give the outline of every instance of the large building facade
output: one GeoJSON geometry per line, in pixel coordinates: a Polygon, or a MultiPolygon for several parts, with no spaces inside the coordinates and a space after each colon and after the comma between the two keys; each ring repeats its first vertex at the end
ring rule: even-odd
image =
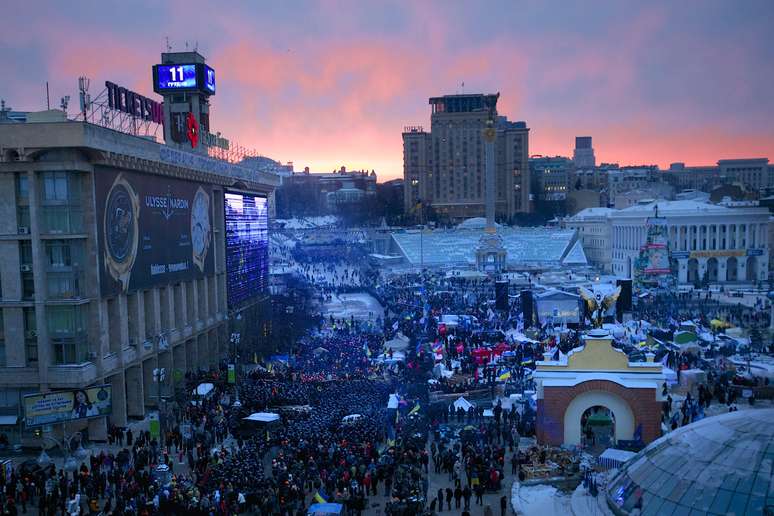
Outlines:
{"type": "Polygon", "coordinates": [[[682,284],[695,284],[706,279],[710,283],[754,283],[767,281],[769,252],[768,227],[769,213],[765,208],[732,208],[691,201],[660,201],[635,206],[609,214],[612,261],[612,272],[618,276],[628,278],[632,277],[636,261],[646,240],[648,219],[656,216],[665,219],[669,238],[670,257],[676,269],[678,282],[682,284]]]}
{"type": "MultiPolygon", "coordinates": [[[[417,126],[405,127],[403,134],[404,160],[404,205],[407,214],[416,213],[420,206],[431,206],[440,219],[454,221],[483,216],[485,207],[485,159],[482,132],[499,95],[472,94],[468,95],[452,95],[430,98],[429,102],[432,107],[430,133],[417,126]]],[[[524,122],[512,122],[499,115],[496,119],[496,182],[495,186],[496,215],[499,220],[509,220],[518,214],[532,211],[531,198],[530,175],[528,163],[528,140],[529,130],[524,122]]]]}
{"type": "MultiPolygon", "coordinates": [[[[112,422],[124,426],[128,418],[144,416],[147,407],[158,406],[158,394],[169,395],[186,371],[214,366],[229,353],[234,329],[228,327],[229,314],[255,304],[255,292],[245,283],[264,280],[232,266],[234,256],[241,256],[238,225],[229,223],[232,212],[253,213],[262,218],[267,197],[279,182],[277,177],[84,122],[67,122],[0,124],[0,289],[0,411],[19,407],[24,394],[102,385],[112,386],[112,422]],[[162,367],[167,373],[161,386],[156,382],[153,371],[162,367]]],[[[90,437],[99,439],[105,428],[104,417],[88,422],[90,437]]]]}

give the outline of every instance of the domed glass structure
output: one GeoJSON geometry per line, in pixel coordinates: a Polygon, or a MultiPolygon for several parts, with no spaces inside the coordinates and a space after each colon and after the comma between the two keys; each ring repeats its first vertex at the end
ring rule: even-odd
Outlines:
{"type": "Polygon", "coordinates": [[[642,515],[686,515],[690,514],[747,515],[769,514],[774,507],[774,409],[739,411],[702,420],[676,430],[652,443],[626,463],[608,485],[608,504],[616,514],[628,514],[640,507],[642,515]]]}

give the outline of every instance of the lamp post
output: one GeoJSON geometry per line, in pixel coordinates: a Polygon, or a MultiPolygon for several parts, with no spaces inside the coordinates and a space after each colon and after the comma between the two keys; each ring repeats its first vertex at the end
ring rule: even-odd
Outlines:
{"type": "MultiPolygon", "coordinates": [[[[238,346],[241,340],[241,333],[237,332],[232,332],[230,340],[234,347],[234,351],[233,355],[234,359],[234,380],[235,396],[235,400],[232,406],[236,408],[241,408],[242,404],[239,397],[238,380],[238,367],[239,355],[238,346]]],[[[241,314],[237,314],[236,319],[241,321],[241,314]]]]}
{"type": "MultiPolygon", "coordinates": [[[[63,436],[62,441],[50,436],[43,435],[40,438],[51,442],[62,451],[63,458],[65,459],[63,466],[65,470],[72,473],[77,470],[79,463],[84,461],[90,453],[82,447],[82,437],[80,432],[76,432],[69,436],[69,438],[65,437],[65,430],[63,426],[63,436]],[[71,451],[71,447],[72,439],[78,437],[78,447],[75,451],[71,451]]],[[[51,464],[52,460],[43,448],[36,462],[44,468],[51,464]]]]}
{"type": "Polygon", "coordinates": [[[166,368],[154,368],[153,373],[153,380],[156,384],[157,388],[158,412],[159,412],[158,418],[159,426],[159,449],[163,449],[165,432],[164,433],[166,414],[166,408],[165,401],[162,396],[162,385],[166,378],[166,368]]]}

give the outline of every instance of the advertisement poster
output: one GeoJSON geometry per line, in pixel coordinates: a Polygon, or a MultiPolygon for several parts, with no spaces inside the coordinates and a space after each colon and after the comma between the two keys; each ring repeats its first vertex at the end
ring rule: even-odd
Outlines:
{"type": "Polygon", "coordinates": [[[32,427],[109,415],[112,411],[112,391],[110,385],[101,385],[93,387],[68,391],[59,391],[42,394],[28,395],[24,397],[24,410],[26,427],[32,427]]]}
{"type": "Polygon", "coordinates": [[[212,194],[208,185],[159,176],[101,169],[94,174],[97,210],[100,268],[101,294],[107,295],[138,290],[202,277],[213,272],[214,267],[212,245],[212,194]]]}

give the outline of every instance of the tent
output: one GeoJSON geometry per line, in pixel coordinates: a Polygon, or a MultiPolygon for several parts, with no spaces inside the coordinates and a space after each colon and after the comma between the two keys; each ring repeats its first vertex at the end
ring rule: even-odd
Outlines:
{"type": "Polygon", "coordinates": [[[363,418],[364,417],[360,414],[352,414],[346,416],[342,418],[342,423],[353,423],[359,419],[363,418]]]}
{"type": "Polygon", "coordinates": [[[279,421],[280,417],[278,414],[274,413],[262,412],[253,413],[246,417],[242,418],[244,420],[262,423],[269,423],[279,421]]]}
{"type": "Polygon", "coordinates": [[[391,349],[394,351],[401,350],[405,350],[408,346],[410,342],[410,339],[401,333],[399,331],[392,340],[387,341],[384,345],[385,349],[391,349]]]}
{"type": "Polygon", "coordinates": [[[313,350],[313,354],[316,356],[318,356],[325,353],[328,353],[328,350],[322,347],[318,347],[313,350]]]}
{"type": "Polygon", "coordinates": [[[460,407],[461,408],[466,412],[468,412],[474,405],[468,401],[463,397],[459,397],[453,404],[455,408],[457,411],[460,407]]]}
{"type": "Polygon", "coordinates": [[[210,383],[201,383],[196,387],[195,391],[195,395],[203,397],[208,395],[214,388],[214,384],[210,383]]]}
{"type": "Polygon", "coordinates": [[[636,455],[636,453],[630,451],[608,448],[598,457],[598,463],[605,469],[609,469],[620,468],[623,464],[636,455]]]}
{"type": "Polygon", "coordinates": [[[343,514],[343,505],[334,503],[317,503],[310,506],[307,512],[307,516],[337,516],[343,514]]]}

